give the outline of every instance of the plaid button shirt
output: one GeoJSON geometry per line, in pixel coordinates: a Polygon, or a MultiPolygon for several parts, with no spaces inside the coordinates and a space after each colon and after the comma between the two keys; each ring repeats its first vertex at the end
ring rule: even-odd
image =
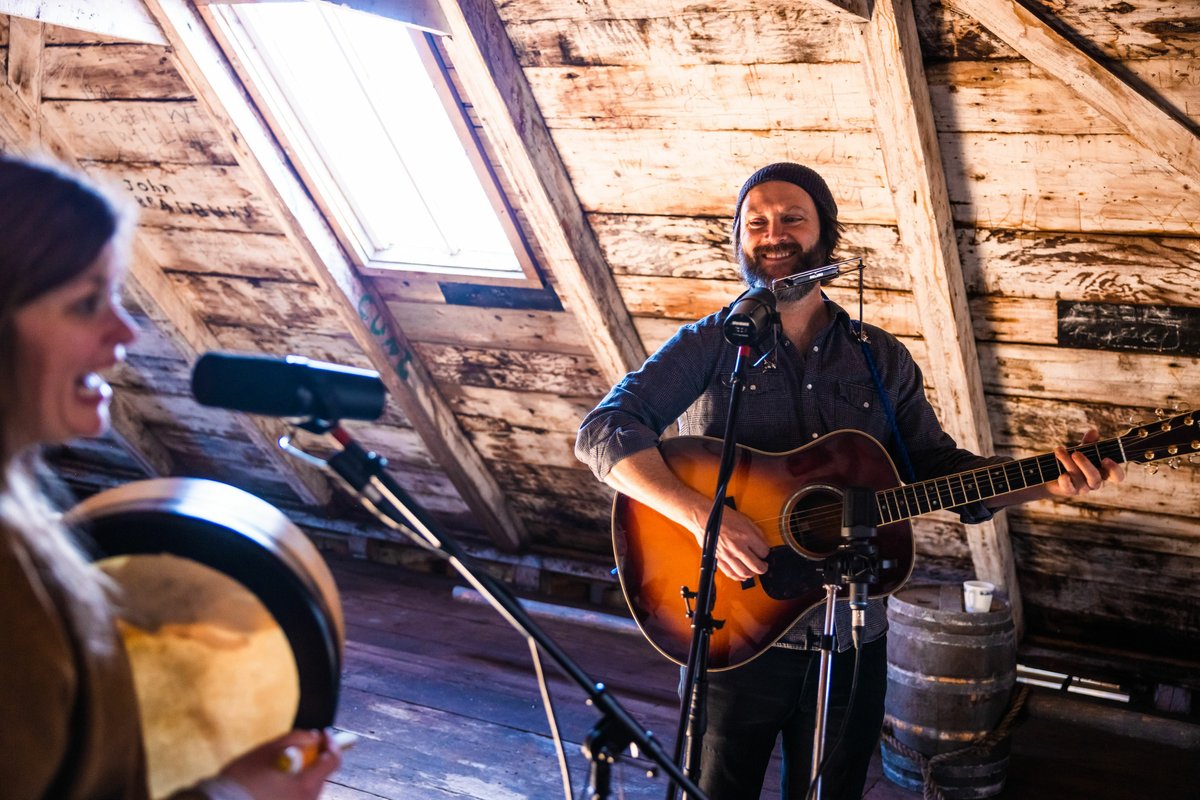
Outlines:
{"type": "MultiPolygon", "coordinates": [[[[752,356],[736,426],[737,443],[768,452],[787,452],[836,430],[855,429],[871,435],[886,448],[894,464],[905,464],[848,314],[826,298],[831,320],[802,353],[781,334],[759,345],[752,356]]],[[[683,327],[636,371],[625,376],[581,422],[575,453],[602,480],[622,458],[657,445],[665,429],[678,420],[681,435],[723,436],[731,391],[729,386],[737,349],[725,341],[722,327],[728,308],[683,327]]],[[[925,394],[921,371],[899,339],[876,327],[864,325],[882,384],[888,393],[915,475],[903,475],[906,481],[926,479],[975,468],[1004,459],[984,458],[960,448],[942,428],[925,394]]],[[[779,646],[805,648],[806,630],[820,632],[824,626],[822,605],[807,613],[780,641],[779,646]]],[[[872,600],[868,609],[865,642],[877,639],[888,630],[884,600],[872,600]]],[[[851,647],[848,604],[839,600],[834,611],[838,651],[851,647]]],[[[992,512],[978,502],[954,509],[967,524],[989,520],[992,512]]]]}

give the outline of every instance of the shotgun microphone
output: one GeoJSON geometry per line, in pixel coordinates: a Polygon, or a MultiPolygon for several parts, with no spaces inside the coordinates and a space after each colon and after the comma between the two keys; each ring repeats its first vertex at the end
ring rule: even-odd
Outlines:
{"type": "Polygon", "coordinates": [[[317,361],[294,355],[279,357],[210,352],[202,356],[195,365],[192,377],[192,389],[195,399],[203,405],[268,416],[289,417],[307,417],[330,421],[345,419],[374,420],[383,414],[386,392],[384,385],[377,372],[317,361]]]}

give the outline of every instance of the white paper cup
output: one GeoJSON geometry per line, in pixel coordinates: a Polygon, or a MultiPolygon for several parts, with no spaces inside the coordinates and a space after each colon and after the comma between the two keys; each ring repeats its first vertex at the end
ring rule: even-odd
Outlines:
{"type": "Polygon", "coordinates": [[[991,582],[971,580],[963,582],[964,598],[964,608],[967,613],[984,613],[989,611],[995,587],[991,582]]]}

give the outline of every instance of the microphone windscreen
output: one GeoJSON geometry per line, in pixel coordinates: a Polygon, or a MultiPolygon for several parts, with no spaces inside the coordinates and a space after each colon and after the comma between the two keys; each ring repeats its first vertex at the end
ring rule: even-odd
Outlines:
{"type": "Polygon", "coordinates": [[[773,291],[769,288],[764,286],[757,286],[750,289],[741,296],[741,300],[764,305],[772,312],[776,310],[777,304],[777,298],[773,291]]]}
{"type": "Polygon", "coordinates": [[[735,345],[753,345],[760,341],[770,328],[775,312],[777,301],[775,294],[768,288],[759,286],[749,289],[741,295],[731,304],[730,311],[723,324],[723,330],[726,340],[735,345]]]}

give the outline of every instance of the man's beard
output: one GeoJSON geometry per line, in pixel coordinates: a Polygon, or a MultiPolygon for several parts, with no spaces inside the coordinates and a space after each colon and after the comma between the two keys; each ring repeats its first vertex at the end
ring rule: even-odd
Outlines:
{"type": "MultiPolygon", "coordinates": [[[[799,244],[782,246],[765,246],[757,248],[752,257],[740,248],[738,253],[740,273],[749,288],[762,287],[770,289],[774,279],[761,268],[757,259],[765,254],[800,251],[800,256],[797,261],[794,274],[824,266],[826,259],[817,249],[803,250],[799,244]]],[[[813,281],[797,286],[782,286],[774,290],[778,303],[792,303],[801,300],[817,289],[819,281],[813,281]]]]}

